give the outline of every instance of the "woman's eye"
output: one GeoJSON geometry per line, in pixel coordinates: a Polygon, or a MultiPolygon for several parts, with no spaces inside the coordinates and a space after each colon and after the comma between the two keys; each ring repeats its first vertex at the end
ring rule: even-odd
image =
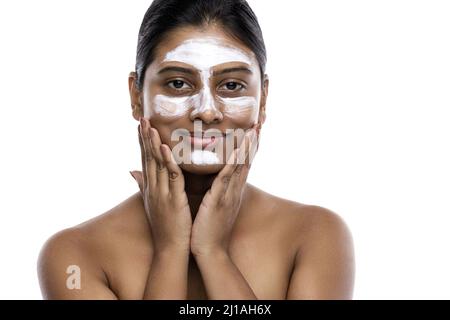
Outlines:
{"type": "Polygon", "coordinates": [[[190,87],[184,81],[180,80],[173,80],[168,83],[169,87],[174,88],[172,89],[178,90],[189,89],[190,87]]]}
{"type": "Polygon", "coordinates": [[[237,91],[243,88],[244,87],[243,85],[236,82],[228,82],[221,88],[225,88],[225,90],[232,91],[237,91]]]}

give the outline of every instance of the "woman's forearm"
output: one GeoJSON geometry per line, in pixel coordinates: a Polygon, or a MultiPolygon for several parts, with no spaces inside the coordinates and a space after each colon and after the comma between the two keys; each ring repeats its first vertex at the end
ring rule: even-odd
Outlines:
{"type": "Polygon", "coordinates": [[[187,285],[188,275],[189,251],[179,250],[166,250],[162,252],[156,252],[153,257],[150,270],[148,276],[146,286],[144,293],[143,300],[183,300],[187,299],[187,285]]]}
{"type": "Polygon", "coordinates": [[[257,298],[249,285],[239,270],[226,252],[216,252],[207,255],[195,256],[196,261],[202,276],[209,300],[257,300],[257,298]]]}

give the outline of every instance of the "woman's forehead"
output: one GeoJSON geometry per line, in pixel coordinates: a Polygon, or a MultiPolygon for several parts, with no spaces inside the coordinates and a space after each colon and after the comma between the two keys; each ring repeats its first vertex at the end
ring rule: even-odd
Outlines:
{"type": "Polygon", "coordinates": [[[220,28],[214,27],[203,29],[192,27],[187,27],[183,29],[179,28],[167,34],[163,42],[161,41],[156,50],[155,62],[159,64],[164,62],[177,61],[195,65],[203,69],[228,62],[235,61],[244,63],[250,66],[257,63],[254,53],[244,45],[226,34],[220,28]]]}
{"type": "Polygon", "coordinates": [[[203,38],[195,38],[186,40],[174,49],[166,53],[163,62],[182,62],[193,66],[200,70],[208,69],[212,67],[230,62],[240,62],[246,64],[250,67],[252,63],[251,57],[245,52],[234,46],[224,44],[218,39],[211,37],[207,37],[203,38]]]}

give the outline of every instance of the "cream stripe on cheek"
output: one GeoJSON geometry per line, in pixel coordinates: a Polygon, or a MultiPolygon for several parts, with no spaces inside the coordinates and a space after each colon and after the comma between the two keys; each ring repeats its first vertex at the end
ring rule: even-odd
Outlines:
{"type": "Polygon", "coordinates": [[[165,117],[182,117],[188,112],[193,101],[192,101],[194,97],[170,97],[163,95],[156,95],[153,100],[153,106],[152,110],[159,115],[165,117]]]}
{"type": "Polygon", "coordinates": [[[230,117],[238,117],[249,116],[253,119],[256,115],[258,110],[257,106],[257,102],[256,98],[249,96],[242,96],[244,97],[226,98],[218,98],[224,105],[223,113],[230,117]]]}
{"type": "MultiPolygon", "coordinates": [[[[157,95],[154,97],[152,110],[159,115],[165,117],[182,117],[188,113],[191,107],[194,107],[195,111],[198,111],[199,107],[205,103],[198,94],[197,95],[185,97],[170,97],[163,95],[157,95]]],[[[249,116],[253,119],[256,115],[258,110],[257,105],[257,101],[254,97],[246,96],[241,97],[231,98],[218,98],[223,105],[223,113],[230,117],[238,117],[249,116]]]]}

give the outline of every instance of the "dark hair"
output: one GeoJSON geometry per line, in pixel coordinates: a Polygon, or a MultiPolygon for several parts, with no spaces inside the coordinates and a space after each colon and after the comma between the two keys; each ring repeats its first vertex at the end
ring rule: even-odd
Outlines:
{"type": "Polygon", "coordinates": [[[256,16],[248,4],[246,0],[154,0],[144,16],[139,32],[135,70],[137,75],[136,80],[137,87],[142,90],[146,68],[151,64],[155,57],[155,50],[157,46],[162,40],[165,34],[178,27],[190,25],[195,26],[202,26],[212,22],[217,22],[221,24],[229,35],[239,40],[254,52],[261,71],[261,78],[263,79],[265,71],[266,59],[266,50],[261,29],[256,16]]]}

